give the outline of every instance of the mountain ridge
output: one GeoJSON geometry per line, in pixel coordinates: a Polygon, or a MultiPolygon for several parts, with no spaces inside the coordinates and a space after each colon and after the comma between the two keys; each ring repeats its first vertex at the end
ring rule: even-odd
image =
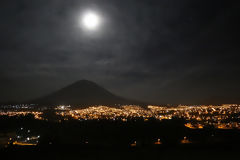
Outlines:
{"type": "Polygon", "coordinates": [[[142,104],[144,103],[133,100],[127,99],[116,95],[104,88],[94,82],[87,80],[83,79],[69,85],[52,93],[42,97],[32,100],[31,103],[49,105],[101,105],[113,105],[122,104],[120,105],[129,104],[142,104]]]}

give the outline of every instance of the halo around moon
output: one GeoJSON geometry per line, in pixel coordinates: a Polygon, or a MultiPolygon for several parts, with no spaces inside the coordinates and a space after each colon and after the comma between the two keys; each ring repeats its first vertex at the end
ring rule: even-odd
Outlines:
{"type": "Polygon", "coordinates": [[[84,28],[88,30],[95,30],[99,28],[101,21],[101,20],[100,16],[96,13],[92,11],[89,11],[85,13],[84,12],[81,18],[81,26],[82,24],[84,28]]]}

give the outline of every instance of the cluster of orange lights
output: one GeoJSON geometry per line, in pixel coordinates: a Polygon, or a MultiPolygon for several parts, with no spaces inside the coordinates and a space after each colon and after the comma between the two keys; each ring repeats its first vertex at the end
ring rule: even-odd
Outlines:
{"type": "Polygon", "coordinates": [[[231,121],[231,119],[235,118],[240,118],[233,115],[240,112],[240,106],[233,104],[226,104],[224,105],[215,106],[211,105],[191,106],[184,106],[180,105],[175,107],[149,106],[146,108],[141,108],[143,107],[133,105],[123,106],[116,108],[105,106],[96,106],[90,107],[83,109],[78,109],[74,110],[70,109],[63,111],[57,111],[56,114],[65,117],[70,117],[74,119],[85,120],[90,120],[105,119],[114,120],[119,119],[123,121],[127,121],[128,119],[137,118],[141,118],[146,121],[150,118],[154,118],[159,120],[177,118],[184,118],[187,122],[185,126],[192,129],[201,129],[205,127],[210,125],[216,128],[221,129],[231,129],[235,128],[240,129],[240,123],[231,121]]]}
{"type": "Polygon", "coordinates": [[[40,120],[42,120],[42,117],[41,117],[43,113],[42,112],[30,111],[9,111],[3,112],[4,111],[0,112],[0,116],[7,116],[11,117],[16,116],[23,116],[30,115],[28,114],[34,115],[34,118],[40,120]]]}
{"type": "MultiPolygon", "coordinates": [[[[87,108],[81,109],[72,109],[71,106],[59,106],[55,107],[55,114],[61,116],[65,120],[71,119],[86,120],[98,120],[102,119],[113,120],[121,120],[127,122],[128,120],[140,118],[147,122],[151,118],[157,119],[159,120],[177,118],[182,118],[186,120],[185,127],[193,129],[201,129],[207,126],[213,126],[219,129],[240,129],[240,123],[236,120],[240,119],[239,112],[240,114],[240,105],[232,104],[225,104],[216,106],[210,105],[206,105],[186,106],[182,105],[169,107],[163,106],[152,106],[150,105],[146,108],[141,107],[136,105],[124,105],[119,107],[99,106],[91,106],[87,108]]],[[[34,115],[34,118],[40,120],[48,120],[42,116],[44,111],[35,109],[35,111],[27,110],[29,111],[16,111],[18,110],[10,111],[0,111],[0,116],[25,116],[29,114],[34,115]]]]}

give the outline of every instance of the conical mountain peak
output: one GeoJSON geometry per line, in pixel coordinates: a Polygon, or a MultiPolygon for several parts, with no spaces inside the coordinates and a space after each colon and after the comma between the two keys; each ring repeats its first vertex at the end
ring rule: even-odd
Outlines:
{"type": "Polygon", "coordinates": [[[54,104],[60,104],[79,105],[105,105],[126,104],[132,104],[136,103],[136,101],[132,101],[115,95],[102,87],[94,82],[87,80],[79,80],[74,83],[63,88],[46,96],[33,101],[33,103],[41,104],[45,104],[49,105],[54,104]]]}

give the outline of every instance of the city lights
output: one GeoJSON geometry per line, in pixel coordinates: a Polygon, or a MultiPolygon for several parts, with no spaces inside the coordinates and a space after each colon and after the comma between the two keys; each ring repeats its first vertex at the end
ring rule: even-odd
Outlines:
{"type": "MultiPolygon", "coordinates": [[[[177,106],[153,106],[149,105],[146,109],[140,106],[134,105],[125,105],[117,107],[103,106],[90,106],[86,108],[80,109],[75,109],[70,106],[60,106],[52,107],[56,115],[62,117],[63,120],[76,119],[77,120],[99,120],[103,119],[115,121],[120,120],[126,123],[128,120],[141,119],[146,122],[150,119],[156,119],[160,121],[166,119],[181,118],[186,120],[185,127],[192,129],[202,129],[207,126],[212,126],[218,129],[240,129],[240,123],[232,119],[240,119],[240,106],[235,104],[225,104],[216,106],[212,105],[205,105],[185,106],[181,105],[177,106]]],[[[0,116],[25,116],[31,114],[35,119],[42,120],[49,120],[45,117],[43,117],[44,110],[41,108],[36,109],[28,108],[25,106],[24,110],[18,108],[10,109],[4,109],[0,110],[0,116]]],[[[58,120],[60,123],[62,120],[58,120]]]]}

